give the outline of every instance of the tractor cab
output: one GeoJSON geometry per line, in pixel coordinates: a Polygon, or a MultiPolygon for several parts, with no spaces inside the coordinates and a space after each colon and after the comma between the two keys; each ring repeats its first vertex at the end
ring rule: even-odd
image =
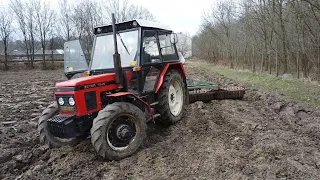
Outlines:
{"type": "MultiPolygon", "coordinates": [[[[158,23],[141,20],[136,20],[116,24],[116,33],[118,52],[121,56],[121,60],[122,68],[126,69],[130,69],[141,66],[149,66],[153,64],[158,64],[173,61],[179,61],[179,59],[175,43],[178,42],[170,27],[158,23]]],[[[90,72],[93,74],[106,71],[113,69],[113,58],[114,46],[112,25],[107,26],[101,26],[94,28],[95,39],[92,51],[92,61],[90,65],[90,72]]]]}

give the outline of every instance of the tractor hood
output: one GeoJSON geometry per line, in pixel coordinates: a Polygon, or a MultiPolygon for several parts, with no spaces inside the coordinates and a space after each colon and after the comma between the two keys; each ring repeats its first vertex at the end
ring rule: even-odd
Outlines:
{"type": "Polygon", "coordinates": [[[99,83],[103,83],[108,82],[108,83],[113,82],[115,83],[115,74],[113,73],[107,73],[109,74],[104,74],[91,76],[83,77],[70,80],[62,82],[56,84],[56,88],[71,87],[88,86],[97,87],[99,83]]]}

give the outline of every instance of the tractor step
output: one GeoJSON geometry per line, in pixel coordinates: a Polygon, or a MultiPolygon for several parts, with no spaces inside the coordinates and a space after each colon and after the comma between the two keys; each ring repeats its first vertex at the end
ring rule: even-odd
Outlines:
{"type": "Polygon", "coordinates": [[[154,107],[160,102],[157,101],[155,102],[150,104],[150,107],[154,107]]]}
{"type": "MultiPolygon", "coordinates": [[[[161,116],[160,114],[155,114],[153,115],[154,119],[155,119],[161,116]]],[[[153,120],[151,116],[148,120],[147,118],[147,122],[146,120],[147,123],[153,120]]]]}

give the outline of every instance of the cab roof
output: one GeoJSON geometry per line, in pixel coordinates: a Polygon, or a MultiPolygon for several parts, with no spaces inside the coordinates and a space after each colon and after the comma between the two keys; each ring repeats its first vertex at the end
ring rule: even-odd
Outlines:
{"type": "MultiPolygon", "coordinates": [[[[137,20],[125,21],[126,22],[117,23],[116,25],[117,31],[121,31],[123,30],[130,29],[138,27],[151,28],[168,31],[171,31],[172,33],[172,29],[168,26],[160,23],[144,20],[138,19],[137,20]]],[[[96,26],[94,29],[94,34],[96,34],[107,33],[112,32],[112,25],[104,25],[100,26],[96,26]]]]}

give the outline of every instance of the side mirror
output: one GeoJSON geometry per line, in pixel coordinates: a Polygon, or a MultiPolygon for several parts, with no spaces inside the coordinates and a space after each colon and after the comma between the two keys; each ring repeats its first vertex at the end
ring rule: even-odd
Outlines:
{"type": "Polygon", "coordinates": [[[171,34],[170,41],[173,45],[174,44],[178,43],[178,37],[176,33],[172,33],[174,34],[171,34]]]}

